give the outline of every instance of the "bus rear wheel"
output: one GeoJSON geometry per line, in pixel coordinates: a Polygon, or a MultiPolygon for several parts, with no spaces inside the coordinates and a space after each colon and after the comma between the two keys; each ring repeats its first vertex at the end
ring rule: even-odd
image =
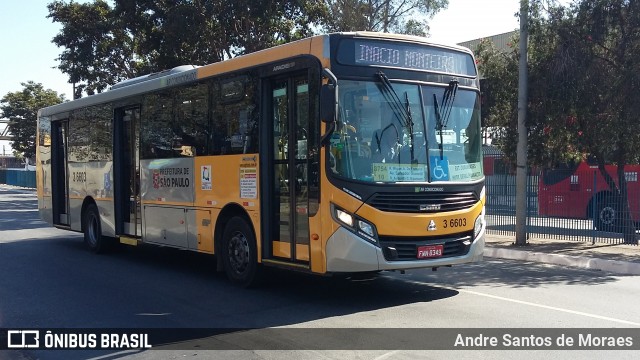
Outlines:
{"type": "Polygon", "coordinates": [[[100,215],[97,206],[94,204],[89,204],[86,209],[83,218],[83,224],[84,242],[89,250],[95,253],[101,253],[108,249],[108,239],[102,236],[100,215]]]}
{"type": "Polygon", "coordinates": [[[619,232],[620,230],[618,225],[619,223],[619,213],[617,204],[614,200],[606,199],[598,207],[595,219],[594,220],[595,226],[597,230],[609,232],[619,232]]]}
{"type": "Polygon", "coordinates": [[[223,240],[221,252],[223,264],[226,274],[230,281],[235,284],[244,287],[249,287],[256,284],[258,270],[256,241],[251,226],[242,218],[237,216],[230,219],[225,228],[223,235],[223,240]]]}

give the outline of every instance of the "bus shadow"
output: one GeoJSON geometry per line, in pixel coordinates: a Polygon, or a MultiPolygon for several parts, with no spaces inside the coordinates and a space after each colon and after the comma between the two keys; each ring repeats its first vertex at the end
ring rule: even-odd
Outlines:
{"type": "Polygon", "coordinates": [[[483,262],[454,267],[453,269],[440,269],[436,275],[422,273],[417,279],[434,285],[440,284],[456,288],[486,287],[499,288],[535,288],[557,284],[564,285],[590,285],[595,286],[618,281],[618,278],[626,275],[613,274],[595,270],[576,268],[568,268],[563,266],[537,263],[518,260],[513,260],[486,258],[483,262]]]}

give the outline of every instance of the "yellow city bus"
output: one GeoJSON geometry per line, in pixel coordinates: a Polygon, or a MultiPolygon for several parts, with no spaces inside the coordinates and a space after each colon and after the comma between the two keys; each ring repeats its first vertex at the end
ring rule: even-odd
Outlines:
{"type": "Polygon", "coordinates": [[[182,66],[115,84],[106,92],[42,109],[38,113],[37,166],[38,205],[41,217],[55,227],[83,233],[87,247],[100,253],[116,242],[132,245],[145,243],[212,254],[233,283],[250,286],[264,265],[319,274],[359,273],[439,267],[482,260],[485,227],[484,214],[485,193],[481,149],[479,80],[472,52],[462,47],[436,45],[421,37],[359,32],[317,36],[205,66],[182,66]]]}

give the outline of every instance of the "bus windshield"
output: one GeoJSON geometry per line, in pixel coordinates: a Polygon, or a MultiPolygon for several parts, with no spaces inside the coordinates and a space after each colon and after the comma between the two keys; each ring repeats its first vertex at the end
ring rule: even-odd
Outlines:
{"type": "Polygon", "coordinates": [[[331,136],[329,164],[333,174],[347,179],[371,182],[391,183],[402,182],[459,182],[474,181],[483,178],[482,165],[479,101],[477,92],[458,88],[456,81],[444,86],[391,82],[380,72],[380,81],[339,80],[339,112],[337,129],[331,136]]]}

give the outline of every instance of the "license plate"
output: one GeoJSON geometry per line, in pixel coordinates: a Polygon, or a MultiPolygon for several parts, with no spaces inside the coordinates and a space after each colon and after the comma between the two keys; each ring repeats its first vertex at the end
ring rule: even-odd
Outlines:
{"type": "Polygon", "coordinates": [[[417,259],[434,258],[441,257],[443,254],[443,246],[444,245],[441,244],[437,245],[433,245],[419,246],[417,250],[417,259]]]}

